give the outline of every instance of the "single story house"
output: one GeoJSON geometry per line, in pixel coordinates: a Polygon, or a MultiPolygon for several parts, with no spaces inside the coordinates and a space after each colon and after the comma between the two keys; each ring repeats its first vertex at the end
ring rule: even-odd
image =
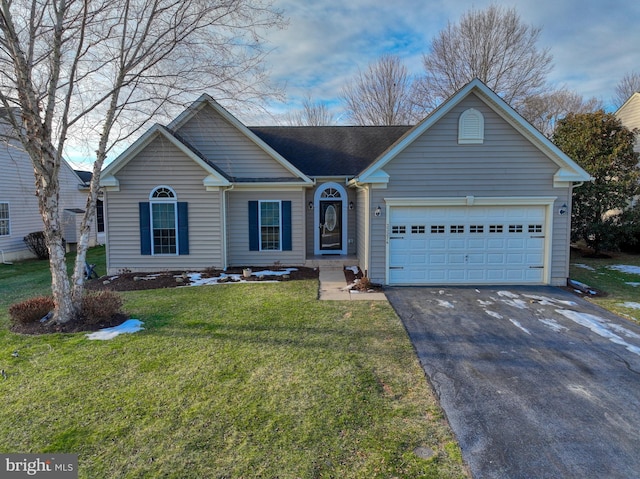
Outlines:
{"type": "Polygon", "coordinates": [[[103,170],[101,185],[104,189],[108,272],[221,268],[232,266],[306,265],[308,259],[329,256],[357,263],[372,281],[388,285],[501,284],[566,284],[568,274],[571,200],[573,184],[591,180],[590,176],[479,80],[473,80],[416,126],[378,127],[337,126],[319,127],[247,127],[205,94],[167,126],[156,124],[103,170]]]}

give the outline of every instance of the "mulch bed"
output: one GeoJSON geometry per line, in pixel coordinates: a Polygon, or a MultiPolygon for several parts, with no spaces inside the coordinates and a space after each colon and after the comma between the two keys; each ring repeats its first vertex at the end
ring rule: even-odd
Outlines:
{"type": "MultiPolygon", "coordinates": [[[[183,271],[173,271],[158,273],[126,273],[110,276],[106,276],[88,281],[84,284],[87,290],[97,291],[101,290],[122,291],[147,290],[185,286],[191,283],[183,271]]],[[[318,269],[298,267],[296,271],[291,271],[286,279],[279,275],[252,276],[243,280],[248,282],[273,281],[286,281],[312,279],[318,279],[318,269]]],[[[203,278],[209,278],[218,277],[223,273],[227,275],[242,275],[243,268],[229,268],[225,270],[208,270],[201,273],[203,278]]],[[[275,269],[262,267],[251,267],[252,271],[258,275],[262,270],[271,271],[275,269]]]]}
{"type": "Polygon", "coordinates": [[[127,315],[122,314],[111,317],[110,320],[92,324],[76,320],[61,324],[46,322],[42,323],[38,321],[26,324],[18,323],[11,323],[10,330],[15,333],[29,335],[36,335],[58,333],[67,333],[90,332],[97,331],[104,328],[108,328],[120,325],[129,318],[127,315]]]}

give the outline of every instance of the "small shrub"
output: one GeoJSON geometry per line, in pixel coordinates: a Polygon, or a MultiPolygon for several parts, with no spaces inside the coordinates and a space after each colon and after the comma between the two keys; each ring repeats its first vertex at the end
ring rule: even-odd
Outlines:
{"type": "Polygon", "coordinates": [[[27,246],[30,251],[39,259],[43,260],[49,258],[49,254],[45,239],[44,231],[39,231],[30,233],[23,238],[23,240],[27,246]]]}
{"type": "Polygon", "coordinates": [[[42,297],[35,297],[19,303],[13,304],[9,309],[8,313],[13,324],[29,324],[39,321],[50,312],[54,309],[55,305],[52,297],[40,296],[42,297]]]}
{"type": "Polygon", "coordinates": [[[81,313],[82,319],[86,324],[97,324],[111,320],[114,316],[122,314],[122,310],[123,302],[121,296],[112,291],[99,291],[97,292],[86,292],[82,301],[82,309],[81,313]]]}

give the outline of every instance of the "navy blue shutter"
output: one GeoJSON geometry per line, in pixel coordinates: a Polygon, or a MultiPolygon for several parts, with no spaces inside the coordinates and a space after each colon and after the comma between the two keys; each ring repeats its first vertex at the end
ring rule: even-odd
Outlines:
{"type": "Polygon", "coordinates": [[[292,251],[292,236],[291,205],[291,201],[282,201],[282,251],[292,251]]]}
{"type": "Polygon", "coordinates": [[[249,247],[250,251],[259,251],[259,230],[258,207],[258,201],[248,201],[248,211],[249,233],[249,247]]]}
{"type": "Polygon", "coordinates": [[[151,242],[150,219],[150,204],[147,202],[139,202],[139,213],[140,239],[141,255],[151,255],[151,242]]]}
{"type": "Polygon", "coordinates": [[[178,255],[188,255],[189,253],[188,221],[188,202],[177,202],[178,220],[178,242],[179,248],[178,255]]]}

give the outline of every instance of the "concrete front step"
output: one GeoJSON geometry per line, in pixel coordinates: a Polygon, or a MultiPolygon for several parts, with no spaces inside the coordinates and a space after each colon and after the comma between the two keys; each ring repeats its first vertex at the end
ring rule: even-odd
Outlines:
{"type": "Polygon", "coordinates": [[[337,269],[341,270],[348,266],[358,266],[358,259],[354,257],[342,256],[336,257],[320,257],[308,258],[305,263],[305,267],[324,269],[337,269]]]}

